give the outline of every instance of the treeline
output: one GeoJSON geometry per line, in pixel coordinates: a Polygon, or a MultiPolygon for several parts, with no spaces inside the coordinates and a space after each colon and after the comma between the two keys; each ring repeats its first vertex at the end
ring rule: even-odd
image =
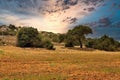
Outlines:
{"type": "Polygon", "coordinates": [[[112,38],[106,35],[102,36],[101,38],[95,39],[89,39],[91,38],[87,39],[85,46],[88,48],[92,48],[101,50],[110,51],[118,51],[120,47],[120,43],[112,38]]]}
{"type": "Polygon", "coordinates": [[[36,28],[30,27],[17,27],[13,25],[10,24],[9,26],[5,26],[5,25],[0,27],[1,33],[0,35],[10,35],[15,36],[16,34],[17,38],[17,43],[16,45],[20,47],[33,47],[42,48],[46,48],[50,50],[55,50],[54,44],[52,43],[64,43],[65,45],[65,47],[70,47],[79,46],[81,48],[85,47],[86,48],[90,48],[102,50],[109,51],[118,51],[120,47],[120,43],[112,38],[106,35],[105,35],[100,38],[94,39],[90,38],[86,38],[86,37],[88,34],[92,34],[93,33],[91,28],[89,26],[81,25],[77,26],[67,32],[68,33],[62,34],[59,33],[57,34],[51,32],[41,31],[39,32],[36,28]]]}

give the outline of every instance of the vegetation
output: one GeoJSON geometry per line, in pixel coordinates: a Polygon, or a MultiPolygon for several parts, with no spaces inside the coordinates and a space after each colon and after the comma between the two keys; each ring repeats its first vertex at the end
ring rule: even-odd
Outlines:
{"type": "Polygon", "coordinates": [[[112,38],[108,36],[105,35],[100,38],[98,39],[88,39],[86,45],[86,47],[91,48],[103,50],[108,51],[117,51],[120,46],[120,43],[112,38]]]}
{"type": "Polygon", "coordinates": [[[54,46],[50,40],[51,39],[45,38],[43,38],[42,43],[43,47],[48,49],[51,50],[55,50],[54,46]]]}
{"type": "Polygon", "coordinates": [[[77,41],[79,44],[80,48],[83,48],[83,40],[85,40],[85,35],[92,33],[92,29],[91,28],[87,26],[80,25],[78,26],[77,26],[71,30],[68,31],[67,36],[67,41],[66,45],[71,44],[73,44],[77,39],[77,41]]]}
{"type": "Polygon", "coordinates": [[[23,29],[22,27],[18,33],[17,38],[17,45],[20,47],[38,47],[41,42],[41,37],[40,39],[39,34],[37,30],[38,29],[35,29],[31,27],[23,27],[23,29]]]}
{"type": "Polygon", "coordinates": [[[59,34],[56,34],[51,32],[41,31],[40,33],[42,37],[46,38],[52,41],[53,42],[59,42],[59,34]]]}
{"type": "Polygon", "coordinates": [[[65,45],[65,47],[74,47],[74,45],[72,41],[67,41],[65,45]]]}
{"type": "Polygon", "coordinates": [[[65,41],[65,39],[66,35],[64,34],[59,34],[59,43],[61,43],[65,41]]]}
{"type": "Polygon", "coordinates": [[[82,25],[77,26],[70,30],[65,34],[59,34],[61,33],[56,34],[51,32],[46,32],[44,31],[38,32],[37,29],[30,27],[17,27],[14,25],[11,24],[7,26],[5,25],[1,25],[0,28],[0,45],[13,45],[17,44],[17,46],[22,47],[28,47],[45,48],[50,50],[52,50],[50,49],[55,50],[54,46],[52,42],[60,44],[58,43],[65,43],[65,47],[69,47],[80,46],[80,48],[84,48],[83,47],[84,44],[86,48],[92,48],[101,50],[110,51],[118,51],[120,48],[120,43],[117,41],[116,41],[112,38],[105,35],[102,37],[98,39],[87,39],[86,41],[86,35],[92,33],[92,29],[90,27],[82,25]],[[15,42],[16,40],[16,33],[17,35],[17,42],[15,42]],[[14,37],[11,37],[12,36],[14,37]]]}
{"type": "Polygon", "coordinates": [[[22,47],[35,47],[44,48],[42,47],[49,49],[53,49],[54,46],[53,45],[50,40],[48,40],[42,39],[42,38],[37,30],[37,29],[30,27],[24,27],[20,29],[17,36],[17,46],[22,47]]]}
{"type": "Polygon", "coordinates": [[[1,25],[0,28],[0,35],[8,35],[15,36],[17,34],[18,30],[18,28],[14,25],[10,24],[9,26],[5,25],[1,25]]]}

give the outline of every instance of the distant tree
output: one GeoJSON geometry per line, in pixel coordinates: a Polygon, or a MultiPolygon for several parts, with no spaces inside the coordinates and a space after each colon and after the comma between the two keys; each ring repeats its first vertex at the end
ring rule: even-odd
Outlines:
{"type": "Polygon", "coordinates": [[[65,38],[66,35],[64,34],[59,34],[59,43],[64,42],[65,38]]]}
{"type": "Polygon", "coordinates": [[[42,36],[42,37],[47,38],[48,38],[53,42],[59,42],[59,38],[58,34],[57,34],[50,32],[49,32],[44,31],[40,32],[42,36]]]}
{"type": "Polygon", "coordinates": [[[14,25],[10,24],[9,26],[5,25],[0,26],[0,35],[4,35],[2,34],[7,35],[15,36],[17,34],[18,28],[14,25]]]}
{"type": "Polygon", "coordinates": [[[72,38],[68,40],[72,40],[73,43],[76,39],[78,41],[80,48],[83,48],[83,40],[85,39],[85,35],[92,33],[92,29],[90,27],[82,25],[78,25],[80,26],[77,26],[71,30],[69,30],[67,34],[69,35],[67,36],[72,38]]]}
{"type": "Polygon", "coordinates": [[[87,40],[86,45],[86,47],[91,48],[103,50],[108,51],[115,51],[120,47],[120,43],[112,38],[106,35],[102,36],[101,38],[97,39],[91,39],[87,40]]]}
{"type": "Polygon", "coordinates": [[[37,30],[37,29],[30,27],[24,27],[20,29],[17,36],[17,45],[21,47],[37,47],[41,41],[40,36],[39,38],[39,34],[37,30]]]}
{"type": "Polygon", "coordinates": [[[17,30],[17,27],[14,25],[11,24],[7,27],[10,29],[14,31],[15,30],[17,30]]]}

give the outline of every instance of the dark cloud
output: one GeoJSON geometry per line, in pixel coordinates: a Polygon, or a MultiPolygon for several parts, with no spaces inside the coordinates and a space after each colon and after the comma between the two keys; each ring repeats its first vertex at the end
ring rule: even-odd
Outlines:
{"type": "Polygon", "coordinates": [[[111,24],[111,22],[109,18],[108,17],[102,18],[97,22],[101,24],[100,25],[106,26],[110,26],[111,24]]]}
{"type": "Polygon", "coordinates": [[[87,5],[94,5],[95,6],[99,3],[104,2],[104,0],[82,0],[82,2],[83,2],[87,5]]]}
{"type": "MultiPolygon", "coordinates": [[[[40,18],[44,23],[44,20],[50,22],[61,21],[59,22],[66,23],[68,28],[70,26],[72,25],[74,26],[78,24],[79,24],[78,20],[79,20],[83,17],[88,15],[94,11],[98,8],[98,4],[100,6],[106,6],[106,4],[102,2],[106,1],[104,0],[0,0],[0,14],[2,14],[1,16],[5,16],[3,14],[5,14],[11,16],[16,16],[21,20],[19,21],[26,20],[28,24],[29,22],[25,19],[31,19],[29,18],[36,16],[34,17],[38,16],[37,20],[35,18],[36,22],[38,21],[38,25],[39,24],[39,20],[38,18],[40,18]],[[74,23],[75,25],[73,25],[74,23]],[[6,11],[8,12],[5,12],[6,11]]],[[[111,24],[111,21],[109,19],[105,18],[104,19],[100,19],[98,22],[103,25],[107,25],[107,26],[111,24]]],[[[98,24],[96,23],[92,23],[92,25],[98,24]]],[[[50,26],[52,26],[52,23],[50,23],[50,26]]],[[[116,6],[115,4],[114,6],[116,6]]]]}
{"type": "Polygon", "coordinates": [[[78,0],[65,0],[63,1],[65,5],[76,5],[78,2],[78,0]]]}
{"type": "Polygon", "coordinates": [[[89,13],[90,12],[95,10],[95,8],[93,7],[89,7],[91,8],[88,8],[89,13]]]}
{"type": "Polygon", "coordinates": [[[69,17],[67,17],[67,18],[63,20],[63,22],[67,22],[71,24],[75,23],[77,20],[77,18],[73,17],[75,18],[69,17]]]}
{"type": "MultiPolygon", "coordinates": [[[[75,5],[84,3],[84,4],[88,5],[92,5],[94,6],[98,4],[104,0],[59,0],[53,1],[55,2],[51,4],[54,4],[51,6],[50,7],[51,3],[50,4],[51,0],[0,0],[0,9],[3,9],[15,11],[18,12],[16,11],[21,12],[19,11],[23,12],[21,11],[26,12],[36,12],[34,11],[38,12],[42,14],[44,11],[44,15],[46,13],[54,13],[60,11],[64,11],[70,9],[71,6],[75,6],[75,5]],[[52,8],[53,7],[55,8],[52,8]]],[[[93,11],[94,9],[94,7],[91,7],[86,10],[90,11],[93,11]]]]}

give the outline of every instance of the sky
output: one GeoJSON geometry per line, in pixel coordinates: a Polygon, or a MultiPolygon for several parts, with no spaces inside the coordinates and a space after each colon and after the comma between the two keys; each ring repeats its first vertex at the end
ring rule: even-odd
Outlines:
{"type": "Polygon", "coordinates": [[[105,34],[115,38],[116,39],[120,39],[120,36],[117,35],[120,33],[120,0],[0,0],[0,25],[7,24],[5,25],[13,24],[17,26],[31,26],[36,28],[40,31],[46,31],[58,33],[64,33],[68,31],[70,29],[75,27],[75,26],[83,24],[86,25],[90,26],[93,30],[93,32],[94,34],[88,36],[95,37],[99,37],[105,34]]]}

